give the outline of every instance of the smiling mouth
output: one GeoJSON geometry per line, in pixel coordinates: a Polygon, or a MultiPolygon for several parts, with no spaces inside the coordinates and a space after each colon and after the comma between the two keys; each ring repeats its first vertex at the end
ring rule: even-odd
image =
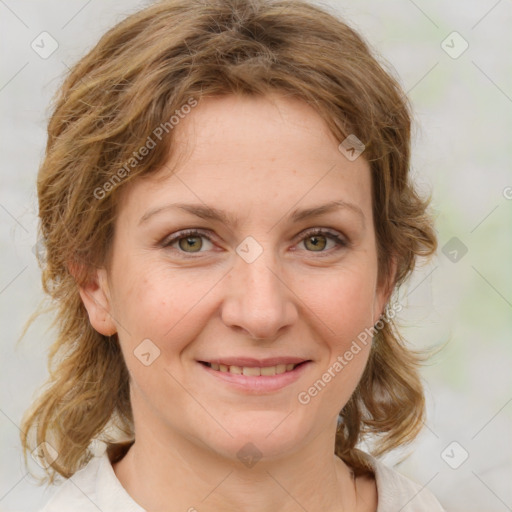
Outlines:
{"type": "Polygon", "coordinates": [[[296,364],[292,363],[286,364],[280,364],[272,366],[256,367],[229,365],[200,361],[200,363],[212,369],[212,370],[224,373],[229,373],[237,375],[241,375],[254,377],[255,376],[273,376],[293,371],[298,367],[308,362],[307,360],[296,364]]]}

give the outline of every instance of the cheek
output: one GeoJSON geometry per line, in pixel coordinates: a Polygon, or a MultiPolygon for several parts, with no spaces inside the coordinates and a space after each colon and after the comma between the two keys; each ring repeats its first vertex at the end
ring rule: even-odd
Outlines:
{"type": "Polygon", "coordinates": [[[328,345],[334,349],[342,350],[348,341],[355,337],[364,329],[373,325],[373,312],[375,297],[375,291],[376,273],[371,272],[371,267],[360,265],[342,268],[337,272],[332,271],[322,276],[320,275],[306,277],[301,280],[299,294],[306,308],[305,314],[309,316],[314,315],[319,319],[323,334],[322,338],[328,341],[328,345]]]}
{"type": "Polygon", "coordinates": [[[321,394],[321,399],[315,401],[316,405],[326,404],[334,410],[340,410],[347,402],[361,377],[367,362],[372,342],[373,314],[372,314],[375,295],[375,276],[366,269],[355,268],[351,271],[341,271],[316,281],[304,280],[302,297],[310,297],[304,303],[310,318],[315,318],[313,339],[320,345],[319,349],[323,356],[319,362],[315,376],[311,383],[311,388],[302,390],[308,395],[298,399],[303,403],[310,403],[307,401],[321,394]],[[316,284],[307,288],[306,284],[312,282],[316,284]],[[305,294],[308,289],[309,295],[305,294]]]}
{"type": "Polygon", "coordinates": [[[128,348],[134,349],[145,339],[150,339],[161,349],[175,353],[181,351],[180,340],[186,340],[194,330],[201,331],[197,313],[200,303],[218,280],[210,276],[174,269],[165,264],[142,261],[125,261],[123,265],[119,265],[121,271],[117,273],[117,282],[114,314],[120,326],[119,332],[122,344],[128,348]],[[169,339],[174,342],[169,345],[169,339]]]}

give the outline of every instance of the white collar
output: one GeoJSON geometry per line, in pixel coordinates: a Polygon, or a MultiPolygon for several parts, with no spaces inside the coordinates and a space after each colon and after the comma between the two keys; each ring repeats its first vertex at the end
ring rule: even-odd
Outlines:
{"type": "MultiPolygon", "coordinates": [[[[106,452],[102,455],[95,457],[82,469],[65,482],[41,512],[117,512],[146,512],[143,508],[134,501],[121,484],[116,475],[106,452]]],[[[361,452],[374,471],[378,494],[378,507],[377,512],[395,512],[399,510],[403,512],[445,512],[439,503],[429,490],[420,486],[381,462],[367,453],[361,452]]]]}

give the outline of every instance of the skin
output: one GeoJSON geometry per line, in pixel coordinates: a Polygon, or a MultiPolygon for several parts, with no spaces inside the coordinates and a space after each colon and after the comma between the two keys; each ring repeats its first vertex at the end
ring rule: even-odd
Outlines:
{"type": "Polygon", "coordinates": [[[232,511],[376,511],[377,503],[375,480],[368,477],[351,478],[350,468],[333,453],[337,415],[352,394],[366,365],[370,348],[369,343],[305,406],[296,397],[310,387],[351,345],[357,335],[377,322],[389,297],[390,287],[378,286],[376,241],[372,213],[370,168],[363,156],[351,162],[338,150],[338,142],[315,111],[301,100],[274,94],[264,98],[231,96],[205,99],[175,128],[177,150],[158,173],[129,184],[122,190],[110,260],[80,290],[93,328],[106,336],[117,332],[130,375],[136,441],[124,458],[113,466],[118,479],[135,501],[149,511],[171,510],[232,511]],[[251,356],[259,359],[276,355],[298,356],[311,361],[296,381],[277,391],[262,393],[242,391],[214,376],[199,363],[217,356],[251,356]],[[239,218],[237,225],[197,217],[190,213],[164,206],[177,202],[207,204],[239,218]],[[292,210],[319,206],[338,199],[354,206],[297,222],[290,220],[292,210]],[[147,367],[133,353],[145,338],[159,348],[161,354],[147,367]],[[256,240],[263,252],[250,264],[235,251],[248,235],[256,240]],[[239,459],[236,453],[250,441],[263,457],[251,468],[239,459]],[[162,239],[193,227],[204,231],[211,239],[188,236],[163,248],[162,239]],[[304,236],[310,228],[325,228],[337,234],[349,244],[340,247],[326,235],[304,236]],[[150,210],[165,207],[140,222],[150,210]]]}

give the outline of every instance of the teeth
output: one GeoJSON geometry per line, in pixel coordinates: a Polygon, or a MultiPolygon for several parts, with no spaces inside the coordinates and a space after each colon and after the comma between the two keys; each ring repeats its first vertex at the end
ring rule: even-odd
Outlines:
{"type": "Polygon", "coordinates": [[[280,364],[276,366],[276,374],[281,374],[286,372],[286,365],[284,364],[280,364]]]}
{"type": "Polygon", "coordinates": [[[243,372],[242,370],[243,375],[250,376],[260,376],[261,374],[261,369],[258,367],[243,367],[243,372]]]}
{"type": "Polygon", "coordinates": [[[213,370],[240,375],[251,376],[270,376],[282,374],[293,370],[298,365],[293,363],[287,364],[282,364],[266,367],[242,367],[234,365],[230,366],[222,364],[213,363],[209,363],[209,365],[213,370]]]}

